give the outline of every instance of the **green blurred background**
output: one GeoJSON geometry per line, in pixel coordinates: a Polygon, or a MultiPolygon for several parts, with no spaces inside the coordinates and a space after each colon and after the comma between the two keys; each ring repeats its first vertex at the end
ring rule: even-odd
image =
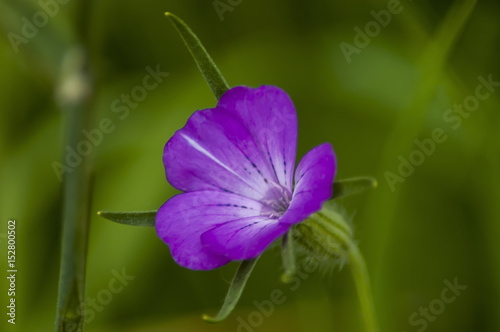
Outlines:
{"type": "Polygon", "coordinates": [[[0,0],[0,130],[1,304],[1,331],[53,331],[59,269],[63,189],[52,164],[65,158],[65,135],[76,129],[67,127],[67,105],[57,92],[63,84],[70,91],[78,90],[62,61],[78,45],[87,52],[92,80],[91,99],[79,129],[94,130],[103,118],[110,119],[115,129],[106,135],[83,162],[92,169],[90,196],[90,227],[87,267],[86,293],[89,298],[103,297],[117,271],[136,277],[94,310],[85,327],[89,331],[362,331],[361,317],[349,267],[308,274],[295,291],[280,282],[281,260],[278,248],[267,251],[258,264],[234,313],[218,326],[203,322],[200,314],[217,312],[236,266],[232,264],[210,272],[196,272],[179,267],[172,261],[167,246],[158,239],[153,229],[118,225],[96,216],[98,210],[155,210],[175,192],[165,179],[161,157],[164,144],[194,110],[212,107],[216,102],[182,42],[163,12],[171,11],[186,21],[202,40],[231,86],[273,84],[287,90],[295,103],[299,119],[299,156],[325,140],[333,144],[340,164],[337,179],[369,174],[379,179],[379,189],[340,201],[355,225],[356,236],[371,273],[381,331],[500,331],[500,88],[492,88],[488,97],[479,101],[475,111],[460,116],[460,127],[444,118],[451,107],[472,101],[481,76],[500,82],[498,54],[500,49],[500,3],[496,1],[401,1],[387,26],[372,30],[370,40],[347,60],[342,51],[341,43],[355,44],[356,27],[364,31],[374,14],[393,6],[394,1],[243,1],[145,0],[138,2],[114,1],[55,1],[0,0]],[[7,324],[6,237],[8,219],[17,219],[17,325],[7,324]],[[399,163],[420,148],[413,141],[430,139],[435,128],[442,128],[449,138],[392,189],[386,179],[387,172],[398,174],[399,163]],[[148,66],[170,74],[122,119],[113,110],[113,102],[142,84],[148,66]],[[55,14],[44,23],[40,14],[38,31],[13,48],[12,33],[23,36],[22,26],[44,7],[55,14]],[[255,302],[267,300],[274,289],[282,290],[286,298],[268,317],[256,313],[255,302]],[[455,299],[440,309],[441,293],[456,277],[459,284],[468,286],[455,299]],[[440,313],[418,324],[410,318],[430,304],[440,313]],[[240,321],[259,317],[264,317],[258,327],[243,328],[240,321]]]}

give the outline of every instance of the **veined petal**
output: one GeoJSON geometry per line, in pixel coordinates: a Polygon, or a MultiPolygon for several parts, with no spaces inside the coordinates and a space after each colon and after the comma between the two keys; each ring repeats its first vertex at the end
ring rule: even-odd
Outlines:
{"type": "Polygon", "coordinates": [[[185,127],[176,132],[166,144],[164,154],[164,162],[168,181],[176,188],[183,191],[214,190],[235,193],[255,199],[269,198],[269,193],[281,185],[291,192],[291,180],[295,159],[297,132],[297,122],[294,106],[286,93],[275,87],[263,86],[259,88],[238,87],[228,90],[220,100],[217,108],[197,111],[190,117],[185,127]]]}
{"type": "Polygon", "coordinates": [[[280,185],[291,191],[292,187],[292,175],[295,164],[298,123],[294,105],[287,93],[275,86],[264,86],[253,88],[238,86],[227,91],[219,101],[217,108],[223,108],[232,114],[238,117],[254,139],[262,153],[269,163],[280,185]]]}
{"type": "Polygon", "coordinates": [[[256,199],[262,199],[277,180],[269,162],[261,150],[258,143],[238,117],[234,116],[228,110],[221,108],[219,109],[208,109],[195,112],[190,118],[184,128],[178,130],[165,146],[164,161],[168,180],[176,188],[185,191],[213,190],[236,193],[248,197],[256,199]]]}
{"type": "Polygon", "coordinates": [[[195,270],[207,270],[217,268],[232,260],[222,253],[215,252],[208,246],[202,243],[200,236],[207,231],[221,224],[235,221],[239,221],[252,223],[257,218],[268,208],[260,202],[234,194],[215,191],[198,191],[177,195],[168,200],[158,211],[156,218],[156,230],[159,237],[168,244],[174,259],[179,265],[195,270]]]}
{"type": "Polygon", "coordinates": [[[332,146],[328,142],[311,149],[301,160],[295,172],[295,185],[291,202],[289,208],[280,219],[280,223],[289,225],[303,221],[310,215],[320,210],[323,203],[331,197],[332,193],[332,185],[336,170],[336,160],[332,146]]]}
{"type": "Polygon", "coordinates": [[[289,229],[289,225],[280,224],[277,219],[272,219],[267,215],[263,215],[250,218],[234,220],[218,225],[202,234],[201,239],[202,243],[212,251],[225,256],[232,260],[245,260],[254,258],[260,255],[272,242],[285,233],[289,229]]]}

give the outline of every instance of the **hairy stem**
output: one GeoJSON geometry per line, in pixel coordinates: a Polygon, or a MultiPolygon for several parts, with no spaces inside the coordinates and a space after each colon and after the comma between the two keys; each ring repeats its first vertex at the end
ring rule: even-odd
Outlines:
{"type": "Polygon", "coordinates": [[[309,249],[313,247],[317,248],[320,243],[321,246],[320,251],[326,251],[334,255],[344,255],[348,258],[357,291],[366,331],[369,332],[379,332],[376,316],[369,276],[365,261],[358,247],[352,238],[352,232],[349,225],[343,219],[342,215],[333,211],[325,211],[330,209],[326,207],[322,211],[313,215],[300,226],[299,230],[302,235],[300,243],[302,244],[307,243],[309,249]]]}

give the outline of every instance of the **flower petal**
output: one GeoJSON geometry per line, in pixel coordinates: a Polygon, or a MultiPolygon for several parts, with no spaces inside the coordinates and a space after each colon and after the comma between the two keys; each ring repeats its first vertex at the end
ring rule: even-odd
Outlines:
{"type": "Polygon", "coordinates": [[[301,160],[295,172],[295,186],[291,202],[289,208],[280,219],[280,223],[289,225],[303,221],[310,215],[320,210],[323,203],[331,197],[333,179],[336,172],[336,160],[332,146],[328,142],[311,149],[301,160]]]}
{"type": "Polygon", "coordinates": [[[272,242],[285,233],[289,229],[289,225],[280,224],[277,219],[272,219],[267,215],[263,215],[250,218],[231,221],[221,224],[202,234],[201,239],[202,243],[212,251],[225,256],[232,260],[245,260],[254,258],[260,255],[272,242]]]}
{"type": "Polygon", "coordinates": [[[270,162],[280,184],[286,188],[291,189],[292,183],[292,174],[295,164],[298,126],[296,113],[294,105],[287,93],[279,88],[274,86],[262,86],[258,88],[252,88],[241,86],[228,90],[219,101],[218,108],[224,108],[236,113],[252,135],[258,141],[263,152],[270,162]]]}
{"type": "Polygon", "coordinates": [[[179,265],[196,270],[207,270],[216,268],[228,263],[231,259],[220,253],[215,252],[201,242],[200,236],[208,230],[218,225],[238,220],[251,223],[269,208],[257,201],[234,194],[214,191],[196,191],[182,194],[172,197],[158,210],[155,227],[158,235],[170,248],[173,258],[179,265]]]}
{"type": "Polygon", "coordinates": [[[185,127],[175,133],[166,145],[164,153],[164,162],[168,180],[176,188],[183,191],[212,190],[230,192],[256,199],[269,198],[269,191],[279,183],[291,191],[291,179],[295,158],[297,126],[295,110],[286,93],[274,87],[262,87],[255,89],[244,87],[237,87],[226,92],[215,109],[208,109],[195,112],[189,119],[185,127]]]}

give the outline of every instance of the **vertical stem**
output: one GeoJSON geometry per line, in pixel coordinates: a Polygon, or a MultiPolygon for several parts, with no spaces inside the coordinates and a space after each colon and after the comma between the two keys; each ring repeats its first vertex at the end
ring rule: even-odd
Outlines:
{"type": "Polygon", "coordinates": [[[316,246],[320,243],[330,246],[329,251],[335,254],[339,252],[338,247],[334,245],[339,243],[349,260],[351,270],[355,283],[365,326],[367,332],[379,332],[378,327],[369,276],[365,261],[359,249],[351,237],[352,232],[348,225],[340,214],[336,214],[329,210],[327,206],[324,206],[323,210],[311,216],[304,224],[312,229],[312,233],[302,233],[310,238],[306,240],[316,246]]]}
{"type": "Polygon", "coordinates": [[[348,254],[352,275],[353,275],[357,290],[361,308],[365,323],[366,331],[371,332],[376,332],[378,331],[372,292],[370,284],[370,280],[365,261],[358,247],[350,241],[348,250],[348,254]]]}
{"type": "MultiPolygon", "coordinates": [[[[83,331],[84,318],[85,274],[89,217],[90,158],[79,156],[78,161],[72,160],[77,164],[68,171],[63,171],[63,205],[61,251],[61,257],[55,331],[83,331]]],[[[78,152],[77,145],[85,139],[82,133],[90,121],[90,113],[88,107],[90,100],[90,85],[87,70],[86,59],[83,49],[68,50],[62,70],[62,78],[58,98],[66,118],[65,124],[66,136],[65,154],[70,149],[78,152]]],[[[62,163],[66,164],[66,155],[62,163]]]]}
{"type": "MultiPolygon", "coordinates": [[[[80,157],[80,159],[70,172],[66,173],[63,179],[63,216],[61,250],[61,258],[55,331],[83,331],[84,326],[85,290],[85,278],[89,220],[90,190],[90,158],[80,157]]],[[[58,100],[65,116],[66,144],[65,148],[70,148],[74,151],[78,151],[77,147],[80,142],[86,140],[81,131],[89,126],[91,119],[91,83],[89,69],[88,48],[88,27],[90,2],[86,0],[81,0],[77,7],[78,13],[75,26],[76,38],[83,47],[76,47],[67,51],[65,61],[61,69],[61,83],[58,95],[58,100]]]]}
{"type": "MultiPolygon", "coordinates": [[[[500,196],[500,176],[498,172],[500,168],[500,156],[497,151],[500,151],[500,115],[493,113],[489,118],[489,135],[486,136],[486,140],[480,144],[485,147],[484,154],[485,165],[481,174],[482,181],[477,192],[483,191],[484,198],[490,200],[485,203],[486,209],[484,217],[480,219],[486,251],[485,260],[485,268],[488,272],[485,277],[488,282],[487,287],[490,295],[490,299],[487,303],[488,309],[487,317],[491,317],[490,322],[485,322],[485,324],[491,323],[491,330],[500,330],[500,302],[500,243],[498,240],[500,237],[500,225],[497,220],[500,220],[500,206],[497,201],[500,196]]],[[[492,107],[487,110],[490,112],[495,111],[493,102],[492,107]]],[[[486,123],[483,128],[487,127],[486,123]]]]}
{"type": "Polygon", "coordinates": [[[283,263],[285,270],[282,276],[282,281],[286,283],[289,282],[291,277],[295,274],[296,270],[295,257],[293,249],[293,236],[292,231],[288,231],[283,237],[282,242],[282,253],[283,263]]]}
{"type": "MultiPolygon", "coordinates": [[[[63,206],[60,273],[59,281],[55,331],[83,331],[84,326],[85,292],[85,279],[89,222],[91,174],[91,157],[78,156],[77,161],[73,160],[70,170],[63,172],[63,206]]],[[[92,110],[93,84],[90,71],[91,33],[92,22],[90,16],[93,0],[80,0],[74,8],[75,43],[72,49],[67,50],[60,74],[61,80],[58,92],[57,99],[66,118],[65,125],[66,135],[63,164],[68,163],[68,148],[78,152],[78,146],[80,142],[89,140],[81,132],[90,125],[92,117],[92,110]]]]}

